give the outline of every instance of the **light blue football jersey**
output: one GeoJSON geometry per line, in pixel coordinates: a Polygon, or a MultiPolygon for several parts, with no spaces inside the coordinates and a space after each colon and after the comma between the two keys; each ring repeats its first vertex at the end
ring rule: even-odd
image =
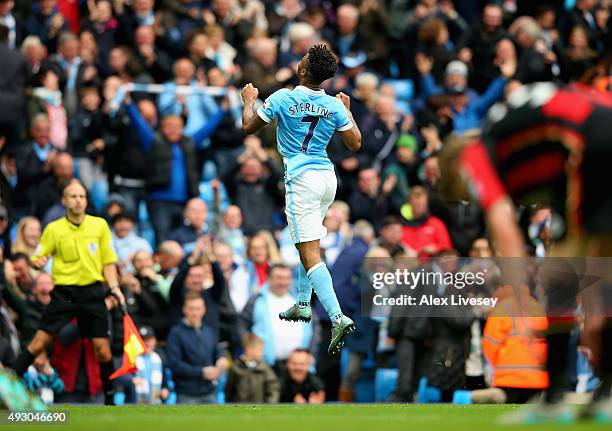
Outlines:
{"type": "Polygon", "coordinates": [[[277,133],[278,150],[283,159],[285,166],[285,181],[289,182],[307,170],[334,170],[333,165],[327,155],[326,148],[335,130],[344,131],[352,128],[353,124],[349,116],[349,112],[341,101],[335,97],[326,94],[323,89],[316,91],[303,86],[298,86],[293,90],[281,89],[272,94],[257,111],[258,116],[268,123],[278,118],[277,133]]]}

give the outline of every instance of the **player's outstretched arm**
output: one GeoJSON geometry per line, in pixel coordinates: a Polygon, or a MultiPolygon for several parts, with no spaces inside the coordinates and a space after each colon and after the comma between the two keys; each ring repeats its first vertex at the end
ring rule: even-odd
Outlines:
{"type": "Polygon", "coordinates": [[[268,124],[255,113],[254,110],[254,104],[258,94],[258,89],[254,87],[251,83],[247,83],[241,92],[241,97],[243,102],[242,125],[244,132],[248,135],[254,134],[268,124]]]}
{"type": "Polygon", "coordinates": [[[361,133],[354,119],[350,110],[350,97],[341,91],[336,97],[344,104],[347,109],[349,117],[353,125],[353,128],[341,132],[342,139],[347,147],[352,151],[357,152],[361,147],[361,133]]]}

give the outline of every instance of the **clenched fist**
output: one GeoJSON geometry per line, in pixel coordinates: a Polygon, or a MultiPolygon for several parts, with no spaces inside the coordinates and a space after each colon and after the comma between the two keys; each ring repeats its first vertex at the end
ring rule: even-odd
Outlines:
{"type": "Polygon", "coordinates": [[[243,102],[243,103],[247,103],[249,101],[253,101],[257,98],[259,93],[257,88],[252,85],[252,83],[247,83],[244,87],[241,92],[241,98],[243,102]]]}

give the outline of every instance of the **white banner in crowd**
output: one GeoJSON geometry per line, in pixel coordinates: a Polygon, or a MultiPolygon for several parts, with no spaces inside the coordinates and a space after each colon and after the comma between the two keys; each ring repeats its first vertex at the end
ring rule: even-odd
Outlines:
{"type": "Polygon", "coordinates": [[[241,113],[241,109],[242,103],[238,91],[233,88],[192,85],[156,84],[126,83],[119,88],[116,95],[110,105],[111,111],[113,115],[118,111],[128,92],[135,92],[155,94],[170,92],[181,95],[203,94],[207,94],[212,97],[221,96],[227,96],[229,104],[230,111],[234,119],[236,127],[240,128],[242,126],[241,113]]]}

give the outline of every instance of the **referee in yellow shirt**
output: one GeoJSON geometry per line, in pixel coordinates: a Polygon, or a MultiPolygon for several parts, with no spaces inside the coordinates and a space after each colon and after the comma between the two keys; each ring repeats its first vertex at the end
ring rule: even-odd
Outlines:
{"type": "Polygon", "coordinates": [[[54,334],[76,317],[81,336],[91,339],[99,363],[105,396],[105,404],[113,404],[113,386],[109,378],[114,370],[108,332],[108,313],[104,300],[110,292],[124,305],[125,301],[119,287],[117,270],[115,265],[117,258],[112,246],[112,237],[107,222],[101,218],[85,214],[87,205],[86,190],[78,180],[73,180],[63,189],[62,203],[66,209],[66,216],[51,223],[44,230],[39,246],[31,260],[32,266],[38,269],[43,268],[52,256],[52,275],[55,287],[51,293],[52,298],[43,314],[40,327],[33,339],[16,361],[15,370],[18,376],[22,376],[37,355],[43,351],[50,343],[54,334]]]}

